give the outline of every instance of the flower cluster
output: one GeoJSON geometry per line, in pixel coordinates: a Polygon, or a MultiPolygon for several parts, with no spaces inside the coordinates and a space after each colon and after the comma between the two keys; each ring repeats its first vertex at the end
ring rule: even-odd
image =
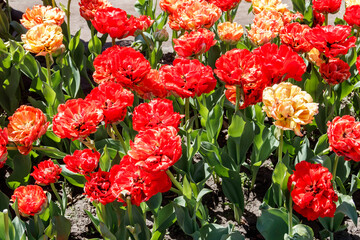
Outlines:
{"type": "Polygon", "coordinates": [[[207,0],[208,2],[213,4],[220,8],[223,12],[229,11],[230,10],[236,7],[242,1],[240,0],[207,0]]]}
{"type": "Polygon", "coordinates": [[[75,173],[78,173],[83,175],[87,175],[94,171],[97,167],[99,162],[100,157],[100,153],[96,151],[94,153],[92,150],[88,149],[83,149],[85,150],[77,150],[71,155],[69,155],[65,156],[63,160],[66,165],[66,168],[75,173]]]}
{"type": "Polygon", "coordinates": [[[169,13],[169,26],[174,30],[178,30],[182,29],[187,30],[195,30],[201,28],[210,28],[221,16],[222,12],[220,8],[213,4],[206,1],[198,0],[181,1],[167,0],[160,0],[160,7],[165,11],[169,13]]]}
{"type": "Polygon", "coordinates": [[[186,98],[197,96],[199,96],[204,93],[208,93],[212,91],[216,86],[217,82],[213,75],[212,67],[208,66],[204,66],[201,62],[196,59],[192,60],[184,59],[179,58],[174,60],[173,65],[163,65],[159,71],[160,77],[163,81],[165,85],[165,89],[167,90],[177,97],[186,98]]]}
{"type": "Polygon", "coordinates": [[[200,28],[199,30],[193,31],[189,33],[187,32],[179,38],[177,39],[173,39],[174,43],[175,43],[174,48],[177,54],[181,57],[187,58],[192,57],[196,57],[208,51],[212,46],[216,44],[216,40],[214,40],[215,34],[212,32],[206,29],[200,28]]]}
{"type": "Polygon", "coordinates": [[[118,201],[126,203],[127,198],[131,198],[131,203],[139,206],[141,202],[146,201],[159,192],[167,192],[171,187],[171,182],[165,171],[180,159],[182,153],[181,138],[177,133],[177,130],[181,116],[173,111],[172,101],[168,100],[155,99],[148,103],[144,103],[135,108],[133,122],[134,127],[139,133],[135,138],[133,142],[130,141],[131,149],[125,157],[121,160],[120,164],[116,165],[111,168],[109,177],[110,185],[109,190],[118,201]]]}
{"type": "Polygon", "coordinates": [[[106,0],[80,0],[79,4],[80,8],[80,14],[85,20],[89,20],[90,21],[94,19],[95,12],[99,9],[101,9],[113,6],[106,0]]]}
{"type": "Polygon", "coordinates": [[[311,221],[321,217],[334,217],[336,209],[336,202],[338,198],[333,188],[332,181],[332,175],[327,168],[324,167],[319,164],[312,164],[303,160],[295,166],[295,170],[288,180],[288,188],[294,203],[294,210],[302,215],[311,221]]]}
{"type": "Polygon", "coordinates": [[[223,23],[218,24],[217,30],[220,40],[231,45],[234,45],[238,43],[236,42],[239,42],[243,34],[243,28],[242,26],[235,23],[225,22],[223,23]]]}
{"type": "Polygon", "coordinates": [[[20,21],[23,26],[27,29],[30,29],[35,26],[38,25],[45,23],[46,24],[54,24],[60,26],[64,22],[64,18],[65,14],[63,11],[58,8],[53,8],[50,6],[34,5],[32,9],[27,8],[20,21]]]}
{"type": "Polygon", "coordinates": [[[274,125],[281,129],[286,130],[293,130],[297,136],[302,136],[300,129],[301,125],[305,125],[311,123],[314,117],[314,115],[318,113],[318,104],[313,102],[313,98],[299,87],[287,82],[282,83],[273,85],[272,87],[268,87],[264,89],[263,94],[263,102],[264,104],[263,109],[266,113],[268,117],[271,117],[275,119],[274,125]]]}
{"type": "Polygon", "coordinates": [[[41,214],[48,204],[48,201],[46,195],[41,187],[37,185],[30,185],[26,186],[21,186],[15,189],[15,190],[11,198],[11,199],[14,203],[17,199],[19,213],[24,217],[34,216],[36,214],[41,214]]]}
{"type": "Polygon", "coordinates": [[[128,17],[127,12],[119,8],[114,7],[110,6],[106,7],[98,8],[94,14],[92,21],[91,21],[96,30],[103,34],[109,34],[111,38],[116,38],[120,39],[125,38],[129,36],[133,36],[138,31],[144,31],[151,26],[153,22],[150,18],[146,16],[142,16],[138,18],[132,16],[128,17]]]}
{"type": "Polygon", "coordinates": [[[248,35],[250,39],[253,43],[254,44],[259,46],[269,42],[276,37],[277,37],[284,24],[282,20],[282,15],[280,12],[273,10],[269,10],[267,11],[263,11],[258,14],[255,15],[255,18],[250,30],[248,33],[248,35]]]}
{"type": "Polygon", "coordinates": [[[280,82],[285,81],[290,78],[300,81],[302,76],[306,70],[306,65],[301,57],[289,47],[282,45],[278,48],[276,44],[271,44],[269,43],[256,49],[252,52],[246,50],[234,49],[221,56],[216,62],[216,67],[215,72],[218,77],[227,84],[226,86],[227,90],[225,94],[229,101],[234,103],[236,99],[236,85],[242,88],[242,103],[239,107],[242,109],[254,104],[261,102],[264,88],[280,82]]]}
{"type": "Polygon", "coordinates": [[[43,135],[46,133],[49,123],[46,119],[46,117],[43,112],[39,109],[35,108],[31,106],[22,105],[17,109],[13,115],[9,117],[8,134],[9,140],[15,143],[20,153],[26,155],[32,150],[32,144],[43,135]]]}
{"type": "Polygon", "coordinates": [[[56,183],[60,177],[61,176],[59,176],[62,170],[59,166],[55,164],[54,164],[51,159],[40,162],[37,167],[35,165],[34,167],[34,171],[31,173],[31,177],[32,175],[36,181],[35,183],[39,185],[48,185],[52,183],[56,183]]]}
{"type": "Polygon", "coordinates": [[[260,46],[270,42],[270,41],[278,36],[283,27],[292,21],[298,19],[303,19],[303,15],[299,13],[293,14],[288,10],[286,5],[281,3],[281,0],[252,0],[253,10],[254,14],[255,12],[255,17],[252,25],[248,35],[253,44],[260,46]]]}
{"type": "Polygon", "coordinates": [[[280,38],[282,43],[289,46],[295,51],[300,53],[307,52],[308,52],[313,48],[311,44],[306,40],[304,36],[310,29],[311,28],[307,25],[302,25],[296,22],[295,23],[287,24],[280,32],[280,38]]]}
{"type": "Polygon", "coordinates": [[[328,122],[327,126],[328,126],[327,134],[329,140],[330,150],[334,151],[337,155],[345,157],[345,160],[352,160],[358,162],[360,161],[360,122],[355,121],[355,118],[351,116],[346,115],[342,117],[338,116],[334,118],[332,122],[328,122]]]}
{"type": "Polygon", "coordinates": [[[27,9],[23,15],[20,21],[25,28],[29,29],[26,34],[22,34],[21,38],[24,43],[24,49],[35,54],[43,56],[54,53],[58,50],[62,48],[63,37],[62,30],[60,26],[64,21],[65,14],[62,10],[48,6],[35,5],[32,9],[27,9]]]}

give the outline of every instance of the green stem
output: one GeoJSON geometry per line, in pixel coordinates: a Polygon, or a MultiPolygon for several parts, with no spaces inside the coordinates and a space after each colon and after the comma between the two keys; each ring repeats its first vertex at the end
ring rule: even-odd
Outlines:
{"type": "Polygon", "coordinates": [[[127,199],[126,200],[128,213],[130,224],[132,226],[134,226],[133,216],[132,214],[132,210],[131,197],[129,196],[125,198],[127,199]]]}
{"type": "Polygon", "coordinates": [[[52,6],[53,8],[56,7],[55,0],[52,0],[52,6]]]}
{"type": "Polygon", "coordinates": [[[95,145],[89,137],[85,138],[87,139],[79,139],[80,143],[81,142],[87,147],[92,150],[95,150],[96,152],[96,148],[95,145]]]}
{"type": "Polygon", "coordinates": [[[330,235],[330,240],[334,240],[333,226],[334,224],[334,217],[330,219],[330,226],[331,230],[330,235]]]}
{"type": "Polygon", "coordinates": [[[9,210],[5,209],[3,211],[4,216],[4,220],[5,234],[5,240],[10,240],[9,231],[9,222],[8,211],[9,210]]]}
{"type": "Polygon", "coordinates": [[[47,75],[48,85],[52,88],[51,74],[51,70],[50,55],[48,52],[45,56],[46,62],[47,71],[47,75]]]}
{"type": "Polygon", "coordinates": [[[171,191],[179,195],[182,195],[182,193],[178,190],[172,187],[171,186],[170,191],[171,191]]]}
{"type": "Polygon", "coordinates": [[[330,150],[331,149],[327,148],[321,152],[318,154],[317,153],[318,156],[323,155],[324,155],[330,151],[330,150]]]}
{"type": "Polygon", "coordinates": [[[337,167],[339,159],[339,156],[337,155],[335,155],[335,158],[333,168],[332,174],[333,176],[334,185],[336,185],[336,181],[335,183],[336,177],[337,167]]]}
{"type": "Polygon", "coordinates": [[[68,0],[67,7],[67,28],[69,43],[71,39],[70,24],[70,10],[71,0],[68,0]]]}
{"type": "MultiPolygon", "coordinates": [[[[33,147],[32,150],[46,151],[50,149],[49,148],[44,146],[43,147],[41,146],[39,147],[33,147]]],[[[17,147],[15,146],[7,146],[7,150],[17,150],[17,147]]]]}
{"type": "Polygon", "coordinates": [[[187,154],[188,160],[190,157],[190,134],[189,132],[190,128],[190,124],[189,120],[190,118],[190,105],[189,98],[186,98],[185,101],[185,127],[187,123],[188,124],[185,130],[186,130],[187,146],[187,154]]]}
{"type": "Polygon", "coordinates": [[[324,21],[326,27],[328,24],[328,13],[324,13],[325,19],[325,23],[324,21]]]}
{"type": "Polygon", "coordinates": [[[9,21],[10,23],[12,21],[11,12],[11,8],[9,2],[9,0],[6,0],[6,8],[8,13],[9,21]]]}
{"type": "Polygon", "coordinates": [[[114,128],[115,134],[120,142],[120,143],[122,146],[125,152],[126,155],[128,153],[128,149],[122,136],[117,127],[115,123],[113,123],[112,126],[113,130],[114,128]]]}
{"type": "Polygon", "coordinates": [[[289,207],[288,222],[288,233],[291,238],[292,236],[293,220],[292,215],[293,215],[292,212],[293,208],[292,207],[292,198],[291,194],[293,187],[292,185],[291,190],[289,195],[290,195],[289,203],[289,207]]]}
{"type": "Polygon", "coordinates": [[[236,96],[235,111],[235,115],[239,109],[239,104],[241,95],[240,94],[240,86],[236,85],[236,96]]]}
{"type": "Polygon", "coordinates": [[[183,190],[183,189],[180,183],[178,182],[170,171],[171,170],[167,170],[166,172],[169,177],[174,185],[179,189],[182,194],[183,190]]]}
{"type": "Polygon", "coordinates": [[[278,150],[278,162],[282,162],[283,146],[283,129],[281,129],[280,132],[280,142],[278,150]]]}
{"type": "Polygon", "coordinates": [[[62,200],[58,192],[55,187],[54,183],[51,183],[50,185],[52,190],[54,193],[60,205],[62,215],[66,214],[65,213],[62,203],[62,200]]]}
{"type": "Polygon", "coordinates": [[[231,10],[228,10],[226,13],[227,17],[227,21],[232,22],[230,23],[234,22],[232,20],[231,14],[231,10]]]}
{"type": "Polygon", "coordinates": [[[117,38],[112,38],[112,46],[115,46],[116,45],[116,41],[115,43],[116,39],[117,38]]]}

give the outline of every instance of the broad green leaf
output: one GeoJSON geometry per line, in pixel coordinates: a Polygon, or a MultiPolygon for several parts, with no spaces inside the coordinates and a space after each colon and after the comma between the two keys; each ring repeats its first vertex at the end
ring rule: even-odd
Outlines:
{"type": "MultiPolygon", "coordinates": [[[[256,226],[258,230],[266,240],[275,240],[284,239],[284,235],[288,232],[288,214],[284,208],[277,209],[275,208],[271,208],[262,206],[261,211],[261,216],[257,219],[257,223],[256,226]]],[[[293,216],[293,221],[294,225],[299,223],[298,222],[293,216]]]]}
{"type": "Polygon", "coordinates": [[[62,169],[61,175],[63,175],[67,180],[69,182],[73,185],[79,187],[83,188],[86,181],[84,176],[79,174],[74,173],[67,169],[65,165],[60,165],[62,169]]]}
{"type": "Polygon", "coordinates": [[[28,182],[32,164],[31,163],[30,156],[28,155],[23,155],[17,152],[11,158],[13,162],[14,169],[11,175],[6,180],[6,181],[8,185],[11,189],[15,189],[21,185],[26,185],[27,181],[28,182]]]}
{"type": "Polygon", "coordinates": [[[314,234],[312,228],[306,225],[302,224],[298,224],[292,227],[292,236],[288,236],[287,233],[284,239],[285,240],[313,240],[314,238],[314,234]]]}
{"type": "Polygon", "coordinates": [[[109,170],[111,166],[111,161],[107,147],[107,145],[105,145],[104,149],[103,147],[103,152],[100,158],[99,163],[100,167],[102,171],[109,171],[109,170]]]}
{"type": "Polygon", "coordinates": [[[347,216],[350,217],[354,224],[357,226],[358,216],[356,209],[356,207],[352,197],[347,195],[339,194],[339,200],[338,204],[339,204],[336,210],[337,212],[341,212],[347,216]]]}

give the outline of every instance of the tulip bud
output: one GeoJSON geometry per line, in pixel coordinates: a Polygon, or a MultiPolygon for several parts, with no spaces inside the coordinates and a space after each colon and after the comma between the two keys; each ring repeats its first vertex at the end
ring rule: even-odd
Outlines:
{"type": "Polygon", "coordinates": [[[160,29],[156,30],[155,34],[154,35],[156,41],[158,41],[163,42],[168,40],[169,39],[169,35],[167,31],[165,30],[167,29],[161,29],[159,30],[160,29]]]}

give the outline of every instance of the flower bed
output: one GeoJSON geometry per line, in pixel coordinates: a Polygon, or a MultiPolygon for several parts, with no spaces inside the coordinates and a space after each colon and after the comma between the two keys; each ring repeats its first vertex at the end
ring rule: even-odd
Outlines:
{"type": "Polygon", "coordinates": [[[0,15],[0,55],[2,59],[0,70],[0,105],[3,110],[0,120],[0,171],[3,175],[0,194],[0,239],[77,239],[94,237],[106,239],[315,239],[345,239],[344,234],[357,235],[360,180],[360,93],[358,48],[360,9],[360,2],[347,0],[344,17],[329,24],[329,15],[339,11],[342,1],[315,0],[311,1],[293,0],[292,10],[278,0],[270,1],[254,0],[250,3],[233,0],[159,0],[159,7],[151,0],[137,0],[135,7],[140,15],[134,16],[104,0],[83,0],[79,2],[80,15],[86,20],[91,31],[91,38],[86,48],[80,40],[80,32],[70,35],[70,8],[49,0],[26,10],[20,22],[13,21],[9,4],[0,15]],[[253,24],[243,27],[233,22],[237,12],[245,8],[254,14],[253,24]],[[165,24],[171,28],[175,60],[164,63],[163,43],[171,40],[165,24]],[[119,46],[115,41],[133,36],[132,46],[119,46]],[[108,38],[112,39],[112,46],[104,48],[108,38]],[[83,227],[75,222],[81,219],[83,227]]]}

